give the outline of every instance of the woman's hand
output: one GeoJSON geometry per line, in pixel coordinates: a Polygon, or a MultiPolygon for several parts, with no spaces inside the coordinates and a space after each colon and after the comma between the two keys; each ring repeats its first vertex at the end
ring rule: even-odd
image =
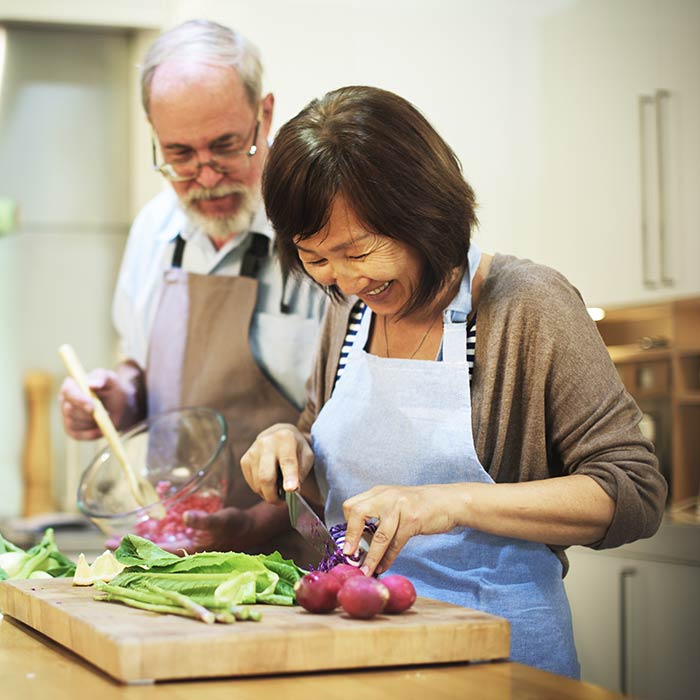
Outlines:
{"type": "Polygon", "coordinates": [[[367,575],[385,572],[411,537],[422,534],[435,534],[447,532],[455,526],[450,515],[450,487],[445,485],[427,485],[423,486],[378,486],[348,499],[342,505],[347,526],[344,549],[344,554],[354,554],[361,540],[366,522],[374,520],[378,525],[362,567],[367,575]]]}
{"type": "Polygon", "coordinates": [[[309,444],[301,432],[293,424],[276,424],[259,434],[252,446],[248,449],[241,459],[242,472],[246,481],[252,490],[257,493],[266,501],[273,503],[279,500],[277,493],[278,467],[282,471],[284,491],[295,491],[308,475],[313,465],[314,456],[309,444]]]}

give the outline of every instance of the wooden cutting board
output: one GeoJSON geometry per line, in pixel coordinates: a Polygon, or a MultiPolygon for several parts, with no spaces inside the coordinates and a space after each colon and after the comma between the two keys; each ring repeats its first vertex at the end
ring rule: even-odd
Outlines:
{"type": "Polygon", "coordinates": [[[369,620],[352,619],[341,611],[325,615],[311,614],[299,607],[256,605],[262,613],[262,621],[211,625],[177,616],[156,614],[118,604],[95,601],[93,587],[73,587],[70,579],[0,581],[0,610],[54,640],[123,683],[173,679],[259,675],[341,669],[504,659],[509,655],[510,632],[507,620],[476,611],[420,597],[411,609],[399,615],[382,615],[369,620]]]}

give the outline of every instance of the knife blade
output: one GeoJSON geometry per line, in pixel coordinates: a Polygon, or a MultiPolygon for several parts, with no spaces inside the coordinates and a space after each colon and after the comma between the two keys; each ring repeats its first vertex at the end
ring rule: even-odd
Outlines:
{"type": "Polygon", "coordinates": [[[281,471],[279,471],[277,489],[279,497],[285,499],[288,509],[291,526],[301,535],[303,539],[313,547],[322,558],[331,554],[337,549],[337,545],[323,522],[313,509],[298,491],[285,492],[282,486],[282,478],[281,471]]]}

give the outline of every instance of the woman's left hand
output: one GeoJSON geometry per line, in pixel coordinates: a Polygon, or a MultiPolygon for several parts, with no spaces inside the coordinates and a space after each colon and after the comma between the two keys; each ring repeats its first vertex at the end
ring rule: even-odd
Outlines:
{"type": "Polygon", "coordinates": [[[445,533],[454,527],[449,508],[450,487],[445,485],[426,485],[421,486],[376,486],[345,501],[343,507],[347,528],[344,547],[344,554],[354,554],[363,535],[365,523],[374,520],[378,525],[361,569],[368,575],[385,572],[411,537],[418,535],[445,533]]]}

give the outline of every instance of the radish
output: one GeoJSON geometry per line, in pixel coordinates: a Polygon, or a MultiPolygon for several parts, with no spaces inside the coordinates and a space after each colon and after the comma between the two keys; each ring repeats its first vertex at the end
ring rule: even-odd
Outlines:
{"type": "Polygon", "coordinates": [[[410,608],[416,600],[416,591],[410,580],[405,577],[398,574],[383,576],[380,580],[386,587],[389,591],[389,599],[383,612],[390,613],[400,613],[410,608]]]}
{"type": "Polygon", "coordinates": [[[365,576],[354,576],[347,579],[337,595],[338,601],[345,612],[353,618],[368,619],[383,611],[389,597],[389,589],[377,579],[365,576]]]}
{"type": "Polygon", "coordinates": [[[341,585],[338,579],[325,572],[313,571],[304,576],[295,583],[294,588],[297,602],[308,611],[315,613],[326,613],[335,609],[338,604],[337,596],[341,585]]]}
{"type": "Polygon", "coordinates": [[[348,578],[358,576],[364,576],[364,574],[358,567],[348,564],[341,563],[336,565],[327,572],[339,581],[342,586],[348,578]]]}

